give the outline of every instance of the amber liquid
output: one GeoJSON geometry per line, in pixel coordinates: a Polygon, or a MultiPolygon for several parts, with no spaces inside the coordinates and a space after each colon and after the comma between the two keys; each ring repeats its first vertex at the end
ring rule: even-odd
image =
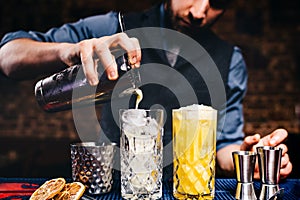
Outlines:
{"type": "Polygon", "coordinates": [[[180,111],[173,111],[173,141],[174,161],[173,194],[178,199],[214,199],[215,170],[216,144],[216,119],[204,119],[187,117],[180,111]]]}

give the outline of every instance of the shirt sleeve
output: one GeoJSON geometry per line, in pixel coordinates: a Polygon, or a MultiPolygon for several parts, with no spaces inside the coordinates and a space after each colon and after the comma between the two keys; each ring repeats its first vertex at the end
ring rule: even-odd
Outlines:
{"type": "Polygon", "coordinates": [[[0,44],[0,48],[9,41],[20,38],[27,38],[38,41],[47,42],[61,42],[76,43],[80,41],[85,39],[96,38],[107,35],[111,35],[117,32],[118,28],[118,21],[116,12],[110,12],[103,15],[98,15],[90,17],[85,18],[73,23],[69,23],[65,24],[60,27],[52,28],[45,33],[34,31],[26,31],[22,30],[14,32],[8,33],[3,37],[0,44]]]}
{"type": "Polygon", "coordinates": [[[243,142],[244,134],[243,129],[244,125],[243,110],[243,104],[242,106],[243,99],[246,93],[247,85],[248,73],[247,75],[246,65],[242,55],[241,51],[238,47],[234,47],[233,53],[229,70],[228,81],[228,89],[227,104],[226,108],[219,113],[221,117],[218,121],[217,151],[218,150],[230,144],[240,144],[243,142]]]}

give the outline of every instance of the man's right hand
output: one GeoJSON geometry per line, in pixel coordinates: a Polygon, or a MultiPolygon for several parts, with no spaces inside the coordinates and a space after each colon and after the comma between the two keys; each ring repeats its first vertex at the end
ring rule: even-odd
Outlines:
{"type": "Polygon", "coordinates": [[[63,62],[70,66],[75,65],[74,60],[80,59],[83,67],[83,70],[91,86],[97,85],[99,81],[97,69],[98,65],[98,60],[101,62],[106,72],[109,79],[114,80],[118,78],[118,72],[117,65],[115,61],[115,58],[111,52],[111,50],[118,49],[122,49],[126,51],[128,55],[129,62],[133,68],[137,68],[140,66],[141,56],[141,52],[139,43],[136,38],[130,38],[124,33],[120,33],[109,36],[105,36],[100,38],[96,38],[84,40],[76,44],[70,44],[68,48],[64,53],[62,57],[63,62]]]}

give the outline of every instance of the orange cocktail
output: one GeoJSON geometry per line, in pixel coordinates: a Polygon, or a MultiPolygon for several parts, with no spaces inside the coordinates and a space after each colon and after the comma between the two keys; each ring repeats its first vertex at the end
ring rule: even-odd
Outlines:
{"type": "Polygon", "coordinates": [[[173,144],[174,160],[173,195],[178,199],[214,199],[215,169],[216,147],[216,135],[217,111],[208,106],[198,105],[194,105],[174,110],[173,111],[173,144]]]}

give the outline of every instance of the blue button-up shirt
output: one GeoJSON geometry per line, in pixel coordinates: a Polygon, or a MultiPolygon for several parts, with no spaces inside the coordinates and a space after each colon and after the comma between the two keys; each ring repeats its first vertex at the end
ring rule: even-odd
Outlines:
{"type": "MultiPolygon", "coordinates": [[[[240,50],[238,47],[234,47],[234,49],[229,69],[228,88],[232,91],[230,96],[228,96],[226,109],[219,111],[221,115],[219,116],[225,116],[225,119],[220,119],[219,122],[223,122],[224,126],[218,123],[217,150],[226,146],[229,144],[241,144],[244,137],[243,128],[244,123],[242,101],[246,92],[247,82],[247,72],[244,60],[240,50]],[[226,111],[226,115],[222,114],[226,111]]],[[[108,14],[94,16],[82,19],[74,23],[65,24],[60,27],[50,29],[48,32],[44,33],[33,31],[19,31],[6,34],[1,41],[0,48],[6,43],[12,40],[20,38],[29,38],[37,41],[48,42],[61,42],[76,43],[82,40],[92,38],[98,38],[104,36],[115,34],[118,28],[118,22],[117,13],[113,12],[106,13],[108,14]]]]}

